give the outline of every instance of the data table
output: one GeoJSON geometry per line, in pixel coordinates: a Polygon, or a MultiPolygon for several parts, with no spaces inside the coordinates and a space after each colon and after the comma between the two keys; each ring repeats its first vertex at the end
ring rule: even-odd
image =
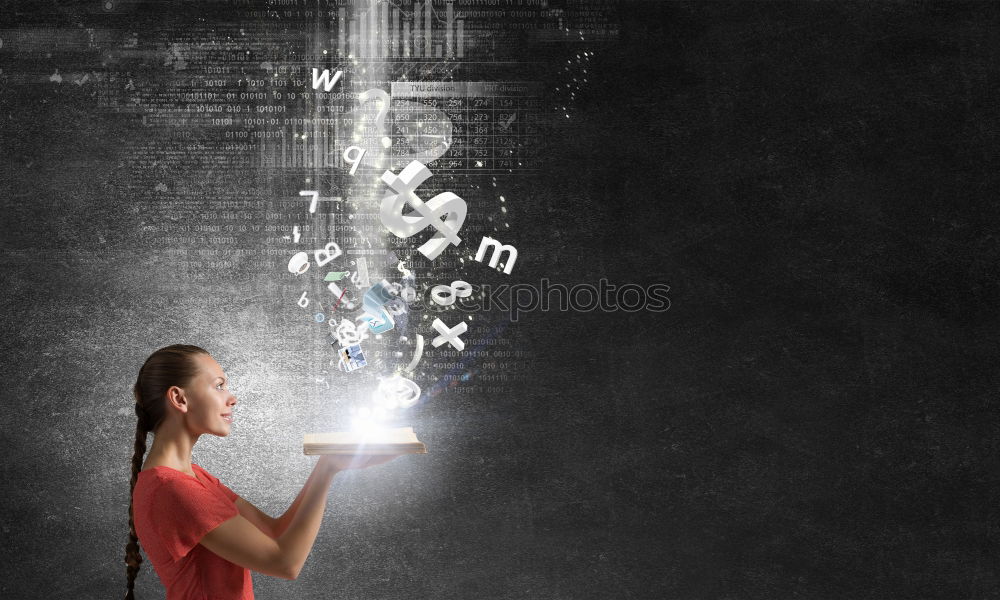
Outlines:
{"type": "Polygon", "coordinates": [[[448,142],[447,152],[437,159],[436,166],[454,170],[485,171],[501,171],[530,170],[529,160],[538,140],[539,84],[535,82],[395,82],[391,84],[393,134],[392,165],[395,170],[404,167],[412,153],[405,142],[414,138],[413,132],[419,131],[422,145],[432,145],[434,137],[448,142]]]}

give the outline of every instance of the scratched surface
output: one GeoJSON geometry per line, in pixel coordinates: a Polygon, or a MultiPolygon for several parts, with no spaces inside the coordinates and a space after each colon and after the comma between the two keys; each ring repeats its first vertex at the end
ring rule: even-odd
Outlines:
{"type": "MultiPolygon", "coordinates": [[[[997,565],[997,251],[998,8],[988,3],[711,3],[618,4],[619,37],[598,46],[569,118],[547,131],[536,176],[512,219],[521,254],[515,281],[668,283],[672,308],[666,312],[534,312],[504,333],[531,355],[504,394],[442,394],[413,412],[412,423],[431,452],[336,479],[320,535],[298,581],[255,576],[257,598],[643,598],[987,598],[1000,594],[997,565]]],[[[73,47],[11,51],[10,31],[27,23],[71,30],[98,10],[96,2],[44,13],[2,11],[0,59],[0,191],[2,467],[0,597],[100,599],[123,593],[128,470],[134,423],[128,392],[140,363],[153,348],[176,342],[203,344],[227,370],[242,401],[231,437],[200,441],[194,460],[273,515],[291,501],[315,460],[301,455],[301,439],[331,407],[307,382],[320,363],[313,349],[322,342],[294,311],[272,274],[236,266],[199,279],[142,232],[157,197],[135,193],[122,144],[145,135],[135,116],[97,111],[86,84],[39,85],[58,66],[72,72],[73,47]]],[[[136,584],[140,599],[165,597],[148,562],[136,584]]],[[[562,53],[534,55],[534,78],[561,67],[562,53]]],[[[167,186],[190,182],[176,170],[161,175],[167,186]]]]}

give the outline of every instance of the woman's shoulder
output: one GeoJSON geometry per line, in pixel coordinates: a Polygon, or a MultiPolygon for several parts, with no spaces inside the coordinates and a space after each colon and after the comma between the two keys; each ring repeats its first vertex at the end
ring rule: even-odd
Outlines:
{"type": "Polygon", "coordinates": [[[217,483],[220,481],[215,476],[210,473],[205,469],[199,465],[192,463],[192,469],[200,476],[204,476],[205,479],[213,483],[217,483]]]}
{"type": "Polygon", "coordinates": [[[188,474],[170,467],[164,466],[149,466],[139,471],[136,484],[136,488],[143,487],[157,487],[163,485],[184,485],[189,482],[193,483],[197,483],[196,479],[188,474]]]}
{"type": "Polygon", "coordinates": [[[199,495],[205,486],[196,479],[187,474],[168,467],[158,466],[145,469],[139,472],[132,494],[138,516],[139,507],[167,503],[174,501],[179,497],[194,495],[199,495]]]}
{"type": "Polygon", "coordinates": [[[138,473],[136,488],[156,488],[164,486],[178,487],[202,487],[206,484],[210,484],[210,487],[219,485],[219,480],[205,469],[199,465],[192,463],[192,470],[194,475],[163,465],[148,465],[138,473]]]}

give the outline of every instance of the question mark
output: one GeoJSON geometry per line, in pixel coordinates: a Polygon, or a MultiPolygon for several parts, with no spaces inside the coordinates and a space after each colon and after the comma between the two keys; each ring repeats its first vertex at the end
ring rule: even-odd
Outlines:
{"type": "Polygon", "coordinates": [[[367,90],[359,95],[359,99],[363,102],[373,98],[377,99],[381,101],[381,105],[375,119],[378,125],[378,131],[383,134],[380,139],[382,146],[387,149],[391,146],[391,139],[384,135],[386,129],[385,124],[385,118],[389,112],[390,104],[390,97],[388,93],[381,89],[376,88],[367,90]]]}
{"type": "MultiPolygon", "coordinates": [[[[370,99],[380,100],[381,104],[375,118],[380,136],[380,143],[386,149],[391,147],[392,141],[388,136],[384,135],[386,130],[385,121],[390,105],[390,95],[382,89],[374,88],[359,94],[359,100],[362,104],[370,99]]],[[[343,159],[345,164],[350,166],[350,175],[354,176],[368,150],[358,145],[351,145],[343,151],[343,159]]],[[[360,141],[360,129],[353,140],[360,141]]]]}

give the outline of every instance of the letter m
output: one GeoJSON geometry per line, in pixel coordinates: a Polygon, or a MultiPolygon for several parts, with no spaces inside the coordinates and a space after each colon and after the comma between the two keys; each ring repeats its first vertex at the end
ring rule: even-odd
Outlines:
{"type": "Polygon", "coordinates": [[[330,71],[325,68],[320,76],[318,68],[312,68],[312,88],[317,90],[321,83],[324,87],[324,91],[329,92],[334,86],[343,74],[343,71],[336,71],[331,82],[330,75],[330,71]]]}
{"type": "Polygon", "coordinates": [[[499,261],[502,252],[506,251],[509,253],[504,269],[504,274],[510,274],[517,258],[517,252],[516,248],[510,245],[503,245],[498,241],[485,235],[476,254],[475,260],[481,263],[485,255],[487,248],[492,247],[493,251],[489,264],[490,268],[495,268],[499,261]]]}

